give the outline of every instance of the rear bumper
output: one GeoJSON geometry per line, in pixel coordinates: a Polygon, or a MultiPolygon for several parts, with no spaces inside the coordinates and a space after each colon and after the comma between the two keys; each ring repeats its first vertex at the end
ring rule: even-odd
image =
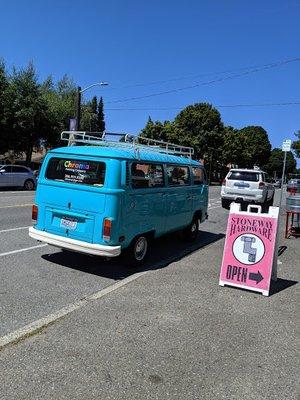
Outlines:
{"type": "Polygon", "coordinates": [[[115,257],[120,255],[121,251],[121,246],[111,246],[98,244],[94,244],[64,237],[35,229],[34,227],[29,227],[29,236],[35,239],[53,246],[74,251],[87,254],[94,255],[109,257],[115,257]]]}
{"type": "Polygon", "coordinates": [[[254,203],[263,203],[264,201],[265,200],[263,195],[248,196],[246,195],[241,194],[239,195],[235,194],[231,194],[225,193],[227,194],[221,194],[221,198],[225,200],[235,201],[237,200],[241,200],[245,202],[254,203]]]}

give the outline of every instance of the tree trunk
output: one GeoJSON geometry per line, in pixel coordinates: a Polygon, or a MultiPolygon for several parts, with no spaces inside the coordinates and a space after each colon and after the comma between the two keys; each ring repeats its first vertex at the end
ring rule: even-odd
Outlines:
{"type": "Polygon", "coordinates": [[[33,147],[30,143],[30,145],[28,145],[26,152],[26,163],[28,166],[31,162],[32,155],[33,151],[33,147]]]}

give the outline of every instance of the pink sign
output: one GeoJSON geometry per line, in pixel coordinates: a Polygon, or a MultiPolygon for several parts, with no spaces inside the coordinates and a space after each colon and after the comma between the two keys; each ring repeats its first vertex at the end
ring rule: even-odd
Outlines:
{"type": "MultiPolygon", "coordinates": [[[[219,283],[222,286],[227,285],[239,287],[259,292],[268,297],[272,272],[273,264],[277,263],[277,257],[273,257],[277,250],[276,245],[278,218],[279,211],[278,207],[270,207],[269,213],[251,212],[246,212],[240,211],[240,204],[232,203],[228,220],[227,230],[219,283]]],[[[277,271],[274,267],[273,274],[277,271]]]]}

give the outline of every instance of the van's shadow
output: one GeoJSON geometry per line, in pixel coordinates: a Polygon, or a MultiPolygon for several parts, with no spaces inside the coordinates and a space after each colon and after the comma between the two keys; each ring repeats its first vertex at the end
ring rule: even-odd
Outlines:
{"type": "Polygon", "coordinates": [[[42,255],[42,258],[49,262],[57,264],[69,268],[79,270],[83,272],[117,280],[122,279],[137,272],[162,268],[173,262],[177,261],[203,247],[219,240],[225,236],[224,234],[216,234],[204,231],[200,231],[198,240],[193,243],[187,243],[182,240],[179,233],[171,234],[154,241],[149,258],[142,267],[135,269],[129,268],[125,266],[120,257],[106,261],[101,258],[77,253],[57,251],[56,253],[42,255]]]}

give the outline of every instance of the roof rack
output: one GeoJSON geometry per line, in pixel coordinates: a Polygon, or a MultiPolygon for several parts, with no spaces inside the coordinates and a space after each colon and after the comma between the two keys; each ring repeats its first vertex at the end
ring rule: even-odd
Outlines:
{"type": "Polygon", "coordinates": [[[61,140],[68,141],[68,146],[73,146],[77,144],[82,144],[96,146],[124,148],[133,148],[139,158],[139,151],[142,150],[152,151],[162,153],[182,156],[192,158],[195,150],[191,147],[183,146],[167,142],[124,133],[104,132],[69,131],[63,131],[61,134],[61,140]],[[119,138],[117,141],[113,140],[107,140],[110,136],[119,138]]]}

